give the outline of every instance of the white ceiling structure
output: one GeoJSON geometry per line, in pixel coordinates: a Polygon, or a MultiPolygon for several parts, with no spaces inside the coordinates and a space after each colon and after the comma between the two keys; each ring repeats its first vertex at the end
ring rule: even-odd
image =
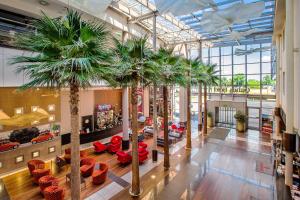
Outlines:
{"type": "Polygon", "coordinates": [[[41,10],[45,11],[53,16],[62,15],[68,7],[74,8],[80,10],[90,19],[99,19],[108,23],[113,27],[122,31],[128,32],[134,35],[145,34],[145,33],[152,34],[154,26],[153,22],[154,14],[156,17],[156,34],[158,39],[166,45],[183,44],[185,43],[198,45],[200,40],[205,45],[209,45],[213,42],[215,46],[220,46],[255,43],[271,41],[271,37],[273,30],[273,24],[275,0],[25,0],[1,0],[0,5],[9,8],[14,8],[24,13],[30,13],[34,16],[39,15],[41,10]]]}

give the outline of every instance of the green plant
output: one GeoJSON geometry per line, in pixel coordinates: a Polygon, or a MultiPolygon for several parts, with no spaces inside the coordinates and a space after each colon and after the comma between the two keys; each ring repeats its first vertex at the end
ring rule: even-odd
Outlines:
{"type": "Polygon", "coordinates": [[[213,116],[212,112],[208,112],[207,116],[211,118],[213,117],[213,116]]]}
{"type": "Polygon", "coordinates": [[[12,59],[12,64],[21,64],[18,68],[18,72],[23,72],[31,80],[20,88],[25,89],[35,87],[64,88],[69,88],[71,124],[71,183],[71,200],[80,200],[80,182],[79,133],[79,89],[88,87],[93,83],[102,79],[106,79],[110,77],[110,70],[108,66],[109,55],[107,51],[107,43],[108,33],[105,28],[104,24],[97,24],[88,22],[83,20],[78,12],[69,9],[65,17],[51,18],[44,14],[41,19],[34,22],[36,32],[29,32],[17,35],[15,43],[19,48],[34,52],[33,54],[18,56],[12,59]]]}
{"type": "Polygon", "coordinates": [[[240,111],[237,111],[235,115],[234,114],[234,118],[238,121],[236,122],[244,123],[245,123],[245,122],[247,118],[247,116],[240,111]]]}

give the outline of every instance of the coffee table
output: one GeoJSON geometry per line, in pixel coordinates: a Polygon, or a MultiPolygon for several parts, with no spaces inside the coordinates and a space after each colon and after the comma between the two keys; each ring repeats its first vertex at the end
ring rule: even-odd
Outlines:
{"type": "MultiPolygon", "coordinates": [[[[84,184],[84,189],[86,189],[86,182],[83,176],[81,174],[80,177],[81,184],[84,184]]],[[[67,173],[69,174],[66,174],[66,182],[70,182],[71,180],[71,173],[67,173]]]]}

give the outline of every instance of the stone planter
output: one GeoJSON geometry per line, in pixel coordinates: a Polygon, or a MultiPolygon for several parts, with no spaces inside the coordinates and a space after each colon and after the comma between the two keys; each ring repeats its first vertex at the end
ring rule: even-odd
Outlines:
{"type": "Polygon", "coordinates": [[[245,132],[245,124],[246,123],[237,121],[236,128],[237,131],[240,132],[245,132]]]}
{"type": "Polygon", "coordinates": [[[211,128],[212,126],[213,128],[213,118],[211,117],[207,117],[207,126],[211,128]]]}

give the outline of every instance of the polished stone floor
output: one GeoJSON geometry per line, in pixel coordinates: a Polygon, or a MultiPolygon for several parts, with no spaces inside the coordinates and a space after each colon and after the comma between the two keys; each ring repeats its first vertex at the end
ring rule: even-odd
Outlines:
{"type": "MultiPolygon", "coordinates": [[[[183,145],[179,148],[173,148],[173,155],[171,155],[171,168],[167,171],[165,171],[161,162],[156,165],[141,178],[141,184],[143,191],[140,197],[134,199],[145,199],[143,200],[158,199],[164,200],[189,199],[225,200],[256,199],[263,200],[274,199],[274,180],[271,162],[271,149],[270,136],[261,134],[257,131],[250,130],[244,134],[237,133],[232,128],[225,140],[204,137],[194,129],[193,134],[193,147],[190,151],[185,149],[183,145]]],[[[112,199],[133,199],[128,193],[129,186],[112,197],[112,199]]]]}

